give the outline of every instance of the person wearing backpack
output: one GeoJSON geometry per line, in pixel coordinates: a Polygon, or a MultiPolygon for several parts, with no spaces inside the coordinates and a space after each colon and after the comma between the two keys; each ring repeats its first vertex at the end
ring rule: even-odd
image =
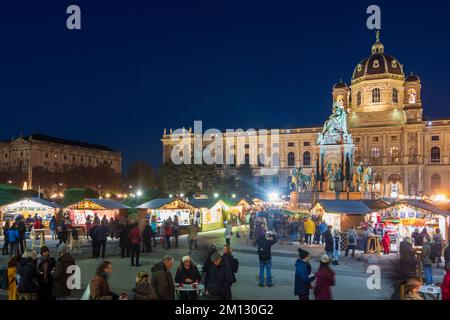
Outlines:
{"type": "Polygon", "coordinates": [[[260,270],[259,275],[259,286],[264,288],[264,271],[266,271],[267,279],[267,287],[273,287],[271,273],[272,264],[271,257],[272,259],[271,252],[271,247],[277,242],[277,238],[272,232],[268,231],[264,236],[260,236],[256,241],[257,247],[257,251],[259,259],[260,270]]]}
{"type": "Polygon", "coordinates": [[[15,256],[15,255],[19,254],[19,242],[20,236],[19,231],[17,227],[17,222],[14,222],[12,226],[8,231],[8,239],[10,248],[9,253],[9,257],[15,256]]]}
{"type": "Polygon", "coordinates": [[[357,234],[354,226],[353,226],[348,230],[347,234],[348,240],[348,245],[345,252],[345,257],[347,257],[349,253],[350,250],[352,250],[351,258],[352,257],[353,259],[354,256],[357,243],[357,234]]]}
{"type": "Polygon", "coordinates": [[[239,261],[234,257],[232,253],[232,249],[230,245],[225,244],[224,247],[222,258],[224,259],[226,263],[228,263],[230,267],[233,274],[233,283],[236,282],[236,278],[235,274],[238,272],[239,266],[239,261]]]}

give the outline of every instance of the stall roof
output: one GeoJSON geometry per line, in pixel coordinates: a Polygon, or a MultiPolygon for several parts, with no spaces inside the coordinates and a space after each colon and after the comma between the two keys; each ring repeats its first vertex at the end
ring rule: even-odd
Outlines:
{"type": "Polygon", "coordinates": [[[393,206],[399,203],[404,203],[421,209],[429,211],[435,214],[438,214],[444,216],[450,216],[450,212],[441,209],[431,204],[421,200],[411,199],[405,199],[391,204],[391,206],[393,206]]]}
{"type": "Polygon", "coordinates": [[[150,201],[144,203],[140,205],[135,207],[137,209],[156,209],[161,207],[171,202],[176,200],[180,200],[181,199],[173,198],[157,198],[150,201]]]}
{"type": "Polygon", "coordinates": [[[233,199],[229,199],[224,202],[231,206],[236,206],[242,201],[243,201],[247,202],[250,206],[254,205],[254,203],[252,199],[248,198],[237,198],[233,199]]]}
{"type": "Polygon", "coordinates": [[[357,215],[368,214],[373,211],[362,201],[358,200],[317,200],[311,208],[312,209],[318,202],[327,212],[331,213],[346,214],[357,215]]]}
{"type": "Polygon", "coordinates": [[[20,200],[15,201],[4,205],[1,207],[6,207],[25,201],[29,201],[37,203],[43,206],[45,206],[56,209],[59,208],[63,207],[55,203],[41,198],[36,197],[32,197],[30,198],[24,198],[20,200]]]}
{"type": "Polygon", "coordinates": [[[362,200],[371,210],[376,211],[387,207],[390,206],[391,203],[381,199],[369,199],[365,200],[362,200]]]}
{"type": "MultiPolygon", "coordinates": [[[[88,198],[87,198],[79,202],[88,201],[92,202],[99,206],[103,207],[105,209],[130,209],[130,207],[119,202],[108,199],[88,198]]],[[[76,204],[70,205],[76,207],[76,204]]]]}
{"type": "Polygon", "coordinates": [[[190,201],[186,202],[188,203],[194,207],[197,208],[211,208],[215,205],[220,201],[222,201],[221,199],[215,198],[203,198],[199,199],[193,198],[188,200],[190,201]]]}

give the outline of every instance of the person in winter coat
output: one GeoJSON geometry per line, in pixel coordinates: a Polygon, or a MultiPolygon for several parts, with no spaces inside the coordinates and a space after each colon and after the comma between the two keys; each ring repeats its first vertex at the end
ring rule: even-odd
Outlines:
{"type": "Polygon", "coordinates": [[[208,281],[209,276],[212,263],[211,258],[213,254],[217,252],[217,249],[215,245],[214,244],[210,244],[208,250],[206,258],[203,264],[202,270],[205,276],[204,277],[204,282],[205,288],[208,281]]]}
{"type": "Polygon", "coordinates": [[[445,250],[444,251],[444,257],[445,269],[448,266],[450,266],[450,241],[449,241],[445,250]]]}
{"type": "Polygon", "coordinates": [[[339,231],[335,229],[333,232],[333,249],[332,264],[335,265],[339,265],[338,258],[339,260],[340,250],[340,240],[341,242],[339,231]]]}
{"type": "Polygon", "coordinates": [[[432,254],[432,250],[431,245],[427,237],[423,237],[422,253],[421,255],[423,270],[425,281],[425,285],[429,285],[433,284],[433,278],[432,267],[433,263],[432,254]]]}
{"type": "Polygon", "coordinates": [[[49,227],[51,234],[51,238],[52,240],[56,240],[57,238],[56,233],[57,235],[57,223],[55,215],[54,217],[53,215],[50,221],[49,226],[49,227]]]}
{"type": "Polygon", "coordinates": [[[10,221],[6,221],[4,226],[2,228],[4,237],[4,241],[2,251],[2,255],[9,255],[9,237],[10,221]]]}
{"type": "Polygon", "coordinates": [[[198,236],[198,232],[199,228],[196,222],[192,221],[188,229],[188,233],[189,249],[189,254],[192,253],[192,249],[193,247],[195,251],[198,251],[198,242],[197,244],[198,236]]]}
{"type": "Polygon", "coordinates": [[[316,279],[316,282],[314,290],[315,300],[332,300],[332,292],[331,287],[335,285],[335,273],[330,267],[330,259],[325,253],[320,260],[320,265],[318,270],[315,275],[316,279]]]}
{"type": "Polygon", "coordinates": [[[233,281],[233,274],[229,264],[225,262],[220,253],[216,252],[211,256],[211,261],[212,263],[208,280],[206,287],[207,296],[211,299],[224,300],[231,300],[232,295],[231,292],[231,288],[233,281]]]}
{"type": "Polygon", "coordinates": [[[8,260],[7,276],[8,282],[8,300],[16,300],[18,299],[17,288],[16,277],[18,262],[20,258],[20,256],[19,255],[15,255],[8,260]]]}
{"type": "Polygon", "coordinates": [[[57,245],[58,248],[62,243],[66,243],[67,239],[66,238],[66,233],[67,227],[63,218],[60,222],[60,223],[57,228],[57,234],[59,242],[57,245]]]}
{"type": "Polygon", "coordinates": [[[98,226],[99,224],[100,226],[100,220],[97,214],[98,213],[94,213],[93,224],[94,225],[98,226]]]}
{"type": "Polygon", "coordinates": [[[178,242],[179,228],[179,220],[177,215],[175,215],[174,218],[172,225],[172,229],[175,243],[175,248],[178,248],[178,242]]]}
{"type": "MultiPolygon", "coordinates": [[[[201,279],[201,276],[197,267],[192,261],[192,259],[188,256],[183,256],[180,263],[179,267],[177,269],[175,277],[175,282],[182,286],[183,284],[191,285],[195,283],[200,283],[201,279]]],[[[190,291],[186,292],[181,290],[180,295],[180,300],[195,300],[197,297],[197,291],[190,291]]]]}
{"type": "Polygon", "coordinates": [[[139,264],[140,250],[140,244],[142,240],[141,234],[138,225],[138,223],[135,223],[130,231],[128,236],[131,248],[131,266],[142,266],[139,264]],[[136,256],[136,261],[135,259],[136,256]]]}
{"type": "Polygon", "coordinates": [[[442,300],[450,300],[450,267],[448,264],[446,267],[446,273],[443,279],[442,285],[441,286],[442,296],[442,300]]]}
{"type": "Polygon", "coordinates": [[[385,232],[382,238],[383,253],[386,255],[389,255],[390,251],[390,246],[391,240],[388,232],[385,232]]]}
{"type": "Polygon", "coordinates": [[[39,288],[37,296],[37,300],[45,301],[54,300],[52,293],[52,285],[53,279],[50,272],[54,269],[56,263],[55,259],[50,256],[50,252],[47,246],[41,247],[40,257],[38,258],[37,267],[39,275],[38,279],[39,281],[39,288]]]}
{"type": "Polygon", "coordinates": [[[131,229],[130,226],[127,221],[125,221],[121,224],[120,228],[119,237],[119,246],[121,249],[121,258],[129,257],[130,255],[130,248],[129,233],[131,229]]]}
{"type": "Polygon", "coordinates": [[[347,257],[349,253],[350,250],[352,250],[351,258],[352,257],[353,259],[355,252],[355,251],[357,244],[357,238],[358,236],[355,227],[353,226],[348,230],[347,235],[348,241],[348,245],[345,252],[345,257],[347,257]]]}
{"type": "Polygon", "coordinates": [[[102,219],[103,220],[100,225],[94,228],[93,229],[91,236],[93,240],[93,243],[95,239],[96,246],[96,250],[95,257],[98,258],[101,256],[104,260],[105,256],[106,246],[108,233],[109,231],[107,223],[102,219]]]}
{"type": "Polygon", "coordinates": [[[305,222],[304,221],[305,237],[305,244],[308,245],[312,245],[313,236],[315,232],[316,227],[314,222],[313,222],[311,218],[307,218],[305,222]]]}
{"type": "Polygon", "coordinates": [[[413,241],[411,237],[406,237],[400,244],[399,248],[400,258],[400,270],[404,278],[409,278],[413,276],[416,272],[416,268],[418,263],[413,247],[413,241]]]}
{"type": "Polygon", "coordinates": [[[89,236],[91,231],[92,225],[91,216],[89,215],[88,214],[86,218],[85,225],[86,239],[89,239],[89,236]]]}
{"type": "Polygon", "coordinates": [[[272,265],[272,261],[271,248],[277,241],[276,236],[270,232],[266,232],[266,234],[257,238],[256,242],[260,268],[259,275],[259,286],[264,288],[264,272],[266,272],[267,280],[267,287],[273,287],[271,273],[272,265]]]}
{"type": "Polygon", "coordinates": [[[17,223],[15,222],[14,222],[11,228],[7,231],[8,233],[8,240],[10,248],[9,253],[9,257],[15,256],[15,255],[19,254],[19,247],[20,235],[19,231],[17,227],[17,223]]]}
{"type": "Polygon", "coordinates": [[[442,260],[441,255],[442,257],[443,243],[443,239],[440,228],[436,228],[435,233],[433,236],[432,250],[434,259],[437,263],[437,267],[439,268],[442,260]]]}
{"type": "Polygon", "coordinates": [[[136,280],[136,285],[131,291],[128,296],[128,300],[156,300],[157,296],[155,291],[150,282],[150,277],[148,273],[144,271],[140,271],[137,273],[136,280]]]}
{"type": "Polygon", "coordinates": [[[158,233],[156,217],[154,216],[152,216],[151,221],[152,236],[153,240],[153,245],[155,248],[156,244],[157,246],[156,237],[158,233]]]}
{"type": "Polygon", "coordinates": [[[171,247],[171,238],[173,234],[172,221],[171,217],[170,217],[163,223],[164,229],[165,247],[166,249],[170,249],[171,247]]]}
{"type": "Polygon", "coordinates": [[[90,300],[118,300],[118,295],[111,291],[109,285],[108,280],[111,275],[113,271],[113,267],[110,261],[103,261],[98,265],[95,276],[91,279],[89,284],[90,288],[90,300]]]}
{"type": "Polygon", "coordinates": [[[327,230],[328,230],[328,226],[326,222],[324,221],[322,221],[319,225],[319,229],[321,237],[321,244],[324,245],[325,243],[325,239],[324,235],[327,230]]]}
{"type": "Polygon", "coordinates": [[[56,261],[55,268],[51,275],[53,279],[52,289],[52,293],[54,297],[58,300],[64,300],[71,295],[71,289],[67,285],[67,281],[71,274],[72,273],[68,273],[68,268],[75,265],[75,261],[73,257],[69,254],[68,250],[68,246],[65,244],[61,244],[58,248],[58,258],[56,261]]]}
{"type": "Polygon", "coordinates": [[[26,250],[21,258],[18,263],[17,270],[18,281],[17,286],[19,296],[19,300],[37,300],[38,284],[38,278],[39,276],[37,271],[36,264],[37,256],[35,250],[26,250]]]}
{"type": "Polygon", "coordinates": [[[19,233],[19,237],[18,241],[20,249],[20,253],[24,254],[26,247],[26,240],[25,236],[26,232],[26,226],[22,218],[21,220],[20,218],[17,224],[17,228],[19,233]]]}
{"type": "Polygon", "coordinates": [[[333,226],[329,225],[326,232],[324,233],[325,247],[325,251],[327,255],[331,258],[332,258],[334,250],[334,244],[332,232],[332,227],[333,226]]]}
{"type": "Polygon", "coordinates": [[[298,296],[300,300],[309,300],[309,296],[311,285],[315,278],[310,276],[311,272],[311,266],[309,263],[309,252],[306,251],[300,248],[299,250],[298,248],[299,256],[295,264],[296,273],[295,271],[295,277],[294,294],[298,296]]]}
{"type": "Polygon", "coordinates": [[[144,245],[142,249],[143,252],[148,252],[146,253],[152,252],[152,239],[153,233],[151,227],[149,223],[146,223],[144,228],[142,236],[144,245]]]}
{"type": "Polygon", "coordinates": [[[225,244],[223,249],[223,253],[222,257],[225,261],[225,262],[229,264],[230,267],[233,274],[233,283],[236,282],[236,273],[238,272],[239,266],[239,261],[234,257],[232,253],[232,249],[230,245],[225,244]]]}
{"type": "Polygon", "coordinates": [[[411,236],[414,241],[414,245],[417,246],[422,246],[423,242],[423,235],[420,233],[418,228],[416,228],[412,234],[411,236]]]}
{"type": "Polygon", "coordinates": [[[155,290],[159,300],[174,300],[175,294],[175,287],[172,275],[170,271],[173,265],[173,258],[170,256],[165,256],[161,261],[152,267],[151,272],[152,270],[151,283],[155,290]]]}
{"type": "Polygon", "coordinates": [[[402,299],[403,300],[424,300],[422,296],[420,295],[419,290],[423,283],[422,284],[422,279],[415,277],[411,277],[406,283],[404,286],[404,295],[402,299]]]}
{"type": "Polygon", "coordinates": [[[226,244],[230,245],[231,241],[232,233],[232,227],[231,222],[226,221],[224,222],[225,226],[225,230],[224,235],[226,242],[226,244]]]}
{"type": "Polygon", "coordinates": [[[422,239],[423,238],[427,238],[428,242],[431,242],[431,237],[428,232],[426,228],[427,227],[424,227],[421,232],[422,239]]]}

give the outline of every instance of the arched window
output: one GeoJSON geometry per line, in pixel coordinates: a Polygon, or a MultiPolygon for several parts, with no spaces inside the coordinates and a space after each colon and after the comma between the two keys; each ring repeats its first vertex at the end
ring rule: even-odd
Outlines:
{"type": "Polygon", "coordinates": [[[381,96],[380,89],[378,88],[374,88],[372,91],[372,101],[373,103],[377,103],[381,101],[381,96]]]}
{"type": "Polygon", "coordinates": [[[434,191],[438,189],[440,189],[441,185],[441,178],[439,174],[433,174],[431,177],[431,190],[434,191]]]}
{"type": "Polygon", "coordinates": [[[380,154],[381,156],[380,149],[378,148],[372,148],[370,154],[370,163],[376,165],[381,163],[381,159],[380,154]]]}
{"type": "Polygon", "coordinates": [[[440,149],[437,147],[432,147],[431,150],[430,155],[432,164],[433,163],[439,163],[440,161],[440,149]]]}
{"type": "Polygon", "coordinates": [[[356,96],[356,105],[359,106],[362,104],[362,95],[361,91],[358,91],[357,95],[356,96]]]}
{"type": "Polygon", "coordinates": [[[359,164],[361,161],[362,160],[361,151],[359,148],[355,148],[354,151],[354,162],[355,164],[359,164]]]}
{"type": "Polygon", "coordinates": [[[410,148],[409,153],[409,163],[411,164],[415,164],[417,161],[417,152],[415,147],[411,147],[413,148],[410,148]]]}
{"type": "Polygon", "coordinates": [[[258,166],[263,167],[265,164],[265,160],[264,153],[263,155],[262,153],[258,155],[258,166]]]}
{"type": "Polygon", "coordinates": [[[279,167],[280,165],[280,160],[279,155],[278,153],[274,153],[273,155],[272,153],[272,167],[279,167]]]}
{"type": "Polygon", "coordinates": [[[411,104],[415,104],[416,102],[416,91],[413,89],[412,89],[408,91],[408,103],[411,104]]]}
{"type": "Polygon", "coordinates": [[[303,166],[311,166],[311,156],[309,151],[305,151],[303,154],[303,166]]]}
{"type": "Polygon", "coordinates": [[[244,163],[245,165],[249,165],[250,163],[250,156],[247,152],[244,157],[244,163]]]}
{"type": "Polygon", "coordinates": [[[392,100],[394,103],[398,103],[398,90],[394,88],[392,91],[392,100]]]}
{"type": "Polygon", "coordinates": [[[293,152],[289,152],[287,158],[287,165],[291,167],[294,167],[295,165],[295,154],[293,152]]]}
{"type": "Polygon", "coordinates": [[[395,164],[399,163],[400,158],[399,153],[399,149],[396,147],[391,147],[389,153],[390,151],[390,159],[391,163],[395,164]]]}

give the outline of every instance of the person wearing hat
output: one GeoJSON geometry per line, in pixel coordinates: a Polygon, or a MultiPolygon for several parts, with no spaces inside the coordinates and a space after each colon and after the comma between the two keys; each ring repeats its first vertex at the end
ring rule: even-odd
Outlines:
{"type": "MultiPolygon", "coordinates": [[[[191,285],[195,283],[200,283],[201,279],[201,276],[197,267],[193,262],[190,256],[186,256],[188,255],[182,257],[179,267],[177,269],[175,277],[175,282],[181,285],[188,284],[186,285],[191,285]]],[[[181,290],[180,295],[180,300],[195,300],[197,297],[197,291],[190,291],[186,292],[181,290]]]]}
{"type": "Polygon", "coordinates": [[[155,291],[150,282],[150,277],[148,272],[144,271],[139,271],[136,276],[136,286],[133,288],[128,296],[128,300],[156,300],[157,296],[155,291]]]}
{"type": "Polygon", "coordinates": [[[207,295],[210,299],[221,300],[231,300],[232,297],[231,288],[233,281],[233,274],[231,269],[228,263],[226,263],[219,252],[214,252],[211,256],[211,260],[212,264],[210,268],[208,279],[206,285],[206,289],[207,295]]]}
{"type": "Polygon", "coordinates": [[[320,265],[318,270],[315,275],[316,279],[316,284],[314,290],[315,300],[332,300],[332,293],[331,286],[335,286],[335,273],[330,267],[330,259],[328,255],[325,254],[320,257],[320,265]]]}
{"type": "Polygon", "coordinates": [[[68,253],[68,247],[65,243],[61,243],[58,247],[58,258],[55,265],[55,270],[51,273],[53,280],[52,289],[52,293],[54,297],[58,300],[63,300],[71,295],[71,289],[67,285],[67,280],[72,273],[68,273],[68,267],[75,265],[75,261],[73,257],[68,253]]]}
{"type": "Polygon", "coordinates": [[[295,264],[296,271],[295,274],[295,279],[294,294],[299,296],[299,300],[309,300],[309,295],[311,284],[314,280],[315,276],[311,276],[311,265],[309,264],[309,260],[310,256],[308,251],[298,248],[299,257],[295,264]]]}

